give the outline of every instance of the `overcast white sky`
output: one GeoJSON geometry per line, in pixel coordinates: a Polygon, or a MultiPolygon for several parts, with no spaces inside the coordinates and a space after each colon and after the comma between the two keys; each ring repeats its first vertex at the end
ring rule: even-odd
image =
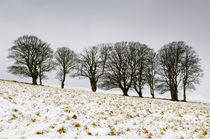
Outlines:
{"type": "MultiPolygon", "coordinates": [[[[17,77],[7,72],[7,67],[12,64],[11,60],[7,60],[8,50],[13,44],[13,41],[19,37],[26,34],[31,35],[36,35],[44,41],[48,42],[55,51],[57,47],[66,46],[75,51],[80,52],[85,47],[107,42],[128,41],[138,41],[147,44],[148,46],[157,50],[167,43],[180,40],[184,41],[189,45],[193,47],[200,56],[203,70],[205,75],[201,82],[200,86],[197,87],[196,93],[198,93],[205,97],[210,99],[210,69],[210,14],[210,0],[73,0],[0,0],[0,78],[5,79],[25,81],[31,81],[31,79],[28,80],[17,77]]],[[[89,82],[85,80],[71,80],[66,82],[66,86],[81,87],[89,87],[89,82]]],[[[51,72],[49,80],[44,81],[44,84],[53,84],[57,85],[60,83],[55,79],[55,75],[51,72]]]]}

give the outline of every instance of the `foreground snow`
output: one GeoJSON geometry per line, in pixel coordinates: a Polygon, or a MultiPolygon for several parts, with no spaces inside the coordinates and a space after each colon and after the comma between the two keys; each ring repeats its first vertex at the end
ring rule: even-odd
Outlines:
{"type": "Polygon", "coordinates": [[[132,97],[125,97],[117,95],[106,94],[70,89],[61,89],[53,87],[43,87],[5,81],[0,81],[0,138],[75,138],[73,137],[84,138],[94,136],[100,138],[102,137],[111,138],[107,136],[116,136],[120,138],[136,138],[140,137],[145,138],[175,138],[179,137],[190,138],[210,138],[210,114],[209,116],[210,109],[209,105],[178,102],[174,102],[163,100],[132,97]]]}

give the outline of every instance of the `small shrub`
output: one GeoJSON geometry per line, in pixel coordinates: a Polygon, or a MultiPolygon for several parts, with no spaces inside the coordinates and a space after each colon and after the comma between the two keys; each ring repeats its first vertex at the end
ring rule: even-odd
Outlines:
{"type": "Polygon", "coordinates": [[[204,136],[208,134],[209,133],[205,130],[203,133],[204,136]]]}
{"type": "Polygon", "coordinates": [[[78,123],[74,123],[72,124],[76,127],[80,127],[81,125],[78,123]]]}
{"type": "Polygon", "coordinates": [[[17,109],[13,109],[14,112],[18,112],[18,110],[17,109]]]}
{"type": "Polygon", "coordinates": [[[33,123],[36,122],[36,118],[31,118],[31,120],[33,123]]]}
{"type": "Polygon", "coordinates": [[[56,127],[53,125],[51,125],[50,128],[52,128],[52,129],[56,127]]]}
{"type": "Polygon", "coordinates": [[[43,135],[44,133],[44,131],[37,131],[36,134],[39,135],[43,135]]]}
{"type": "Polygon", "coordinates": [[[77,119],[77,115],[74,114],[72,117],[73,119],[77,119]]]}
{"type": "Polygon", "coordinates": [[[62,126],[61,128],[56,131],[60,133],[60,134],[65,133],[66,133],[66,129],[62,126]]]}

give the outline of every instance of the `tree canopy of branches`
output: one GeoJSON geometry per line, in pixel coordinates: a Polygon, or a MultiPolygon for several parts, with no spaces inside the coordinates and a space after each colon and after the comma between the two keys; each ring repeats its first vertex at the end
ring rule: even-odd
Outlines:
{"type": "Polygon", "coordinates": [[[136,55],[136,52],[134,48],[136,44],[135,42],[117,42],[119,43],[115,43],[113,47],[110,48],[107,62],[106,71],[101,81],[100,87],[101,87],[107,90],[110,89],[116,88],[120,88],[122,91],[124,96],[128,96],[128,91],[132,86],[134,76],[136,67],[137,65],[136,61],[134,59],[136,55]]]}
{"type": "Polygon", "coordinates": [[[58,67],[59,68],[57,73],[57,77],[61,82],[61,88],[64,88],[64,84],[66,77],[66,75],[70,73],[75,67],[76,66],[77,56],[74,52],[75,51],[73,51],[66,47],[62,47],[57,49],[55,54],[56,64],[58,67]]]}
{"type": "Polygon", "coordinates": [[[158,80],[157,89],[161,91],[161,94],[166,93],[164,92],[170,91],[172,100],[177,101],[178,99],[178,86],[181,80],[180,75],[181,75],[182,67],[181,63],[182,57],[182,56],[184,53],[183,47],[184,43],[182,42],[174,42],[167,44],[160,49],[158,53],[158,62],[159,67],[158,72],[159,77],[158,80]]]}
{"type": "Polygon", "coordinates": [[[91,47],[84,49],[83,53],[80,54],[77,67],[76,69],[77,71],[75,75],[77,77],[81,77],[88,78],[90,81],[91,88],[94,93],[97,89],[97,84],[99,80],[104,73],[105,69],[105,65],[107,60],[108,54],[108,50],[110,46],[110,44],[99,44],[99,45],[91,47]]]}
{"type": "Polygon", "coordinates": [[[150,93],[153,99],[155,97],[155,93],[154,93],[156,81],[156,71],[157,67],[156,69],[157,65],[156,58],[156,54],[155,52],[151,50],[148,56],[147,60],[148,60],[146,64],[146,71],[145,73],[146,77],[146,81],[150,89],[150,93]]]}
{"type": "Polygon", "coordinates": [[[36,85],[38,77],[40,77],[40,81],[46,76],[44,73],[49,71],[52,70],[52,63],[53,51],[50,47],[46,42],[44,42],[35,36],[23,35],[25,36],[20,37],[16,40],[14,42],[14,46],[13,46],[9,49],[9,53],[8,58],[15,60],[14,64],[12,66],[8,67],[9,71],[13,74],[22,76],[27,77],[31,77],[32,79],[32,83],[36,85]]]}
{"type": "Polygon", "coordinates": [[[194,50],[190,46],[184,45],[184,52],[182,60],[182,78],[183,96],[183,101],[186,101],[186,89],[195,89],[195,84],[199,84],[200,80],[200,79],[203,75],[203,70],[201,69],[200,60],[198,57],[198,56],[194,50]]]}
{"type": "Polygon", "coordinates": [[[42,79],[47,78],[46,73],[58,67],[57,77],[61,83],[61,88],[64,88],[66,76],[72,72],[75,71],[72,75],[73,77],[88,78],[93,92],[97,90],[99,81],[99,87],[107,90],[109,89],[118,88],[122,90],[124,96],[128,96],[129,89],[134,89],[141,98],[142,96],[142,91],[146,83],[149,87],[151,96],[154,98],[154,89],[158,90],[162,94],[169,92],[173,101],[178,101],[178,93],[180,88],[183,89],[183,101],[186,101],[186,93],[187,89],[195,89],[195,85],[199,84],[200,80],[203,75],[203,70],[201,69],[200,60],[195,51],[183,41],[172,42],[165,45],[156,53],[146,45],[138,42],[125,42],[127,41],[118,42],[114,44],[106,43],[86,48],[78,55],[73,51],[66,47],[58,48],[55,54],[55,63],[53,60],[53,51],[50,47],[50,45],[35,36],[24,35],[15,40],[13,45],[9,50],[8,58],[13,59],[15,63],[7,69],[13,74],[25,77],[32,77],[32,84],[37,84],[37,79],[40,78],[40,84],[42,84],[42,79]]]}
{"type": "Polygon", "coordinates": [[[199,83],[199,80],[201,76],[202,71],[199,64],[199,60],[197,56],[191,47],[187,46],[184,41],[180,41],[178,42],[173,42],[166,45],[161,48],[158,53],[158,78],[158,83],[157,88],[163,93],[170,91],[172,100],[177,101],[178,99],[178,88],[181,82],[183,83],[184,93],[184,100],[186,101],[185,95],[186,87],[194,87],[193,83],[199,83]]]}
{"type": "MultiPolygon", "coordinates": [[[[128,92],[130,88],[134,88],[140,97],[142,97],[142,89],[145,83],[147,82],[146,69],[148,62],[152,61],[149,59],[154,52],[144,44],[142,44],[138,42],[117,42],[119,43],[115,43],[113,47],[109,50],[109,54],[106,66],[105,74],[103,76],[100,86],[103,88],[109,90],[107,89],[120,88],[122,91],[124,96],[128,96],[128,92]]],[[[152,78],[151,75],[150,78],[152,78]]]]}
{"type": "MultiPolygon", "coordinates": [[[[153,64],[148,62],[152,62],[150,58],[151,56],[152,58],[152,49],[150,49],[147,45],[138,43],[137,44],[134,50],[135,51],[136,51],[135,57],[136,65],[135,73],[133,82],[133,86],[136,92],[138,93],[139,97],[142,97],[142,90],[144,86],[149,80],[146,80],[150,78],[151,81],[152,77],[152,71],[150,72],[150,76],[146,73],[148,73],[148,70],[152,70],[150,66],[149,68],[149,65],[153,64]]],[[[151,82],[150,85],[152,85],[151,82]]]]}
{"type": "Polygon", "coordinates": [[[54,63],[55,64],[52,59],[53,59],[53,51],[48,44],[44,45],[43,46],[39,52],[38,65],[38,69],[39,75],[40,85],[42,85],[42,79],[46,79],[47,77],[45,73],[48,72],[49,72],[55,68],[55,67],[54,63]]]}

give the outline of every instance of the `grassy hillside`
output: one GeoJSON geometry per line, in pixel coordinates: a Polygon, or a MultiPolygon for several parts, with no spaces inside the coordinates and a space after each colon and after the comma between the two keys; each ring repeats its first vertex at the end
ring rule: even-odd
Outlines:
{"type": "Polygon", "coordinates": [[[154,138],[175,138],[179,137],[190,138],[210,138],[210,114],[209,116],[210,109],[209,105],[205,105],[192,103],[175,102],[164,100],[152,99],[146,98],[128,97],[99,93],[95,93],[82,90],[66,89],[61,89],[53,87],[39,86],[35,86],[28,84],[18,83],[0,80],[0,138],[14,137],[23,138],[51,137],[56,138],[72,138],[76,137],[83,138],[94,136],[99,137],[117,136],[120,138],[128,137],[129,138],[136,138],[140,137],[147,138],[151,137],[154,138]]]}

